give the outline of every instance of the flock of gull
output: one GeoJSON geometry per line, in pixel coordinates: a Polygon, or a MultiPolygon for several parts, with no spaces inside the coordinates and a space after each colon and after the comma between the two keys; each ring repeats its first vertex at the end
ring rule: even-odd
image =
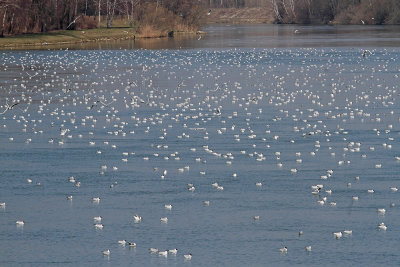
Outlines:
{"type": "MultiPolygon", "coordinates": [[[[381,234],[397,227],[384,221],[395,213],[399,183],[397,172],[400,156],[398,145],[400,119],[397,58],[388,50],[370,51],[367,55],[363,50],[303,49],[233,50],[224,51],[198,50],[174,51],[49,51],[2,53],[0,85],[0,148],[9,154],[0,154],[3,162],[14,153],[41,148],[46,153],[60,152],[53,161],[65,162],[64,170],[54,177],[56,183],[67,187],[61,201],[75,203],[84,195],[98,213],[90,223],[98,231],[104,231],[113,225],[107,225],[107,213],[101,214],[102,202],[117,196],[127,203],[131,196],[123,189],[134,181],[148,182],[147,194],[141,196],[150,202],[155,195],[162,203],[162,210],[154,209],[160,224],[170,226],[176,223],[175,210],[187,215],[194,212],[181,201],[182,195],[198,200],[201,208],[208,209],[222,204],[227,197],[231,206],[257,195],[263,202],[249,202],[248,210],[255,212],[245,220],[254,225],[270,218],[257,205],[266,206],[269,196],[274,209],[282,209],[299,200],[303,209],[327,216],[335,210],[352,209],[368,200],[368,210],[376,216],[374,226],[367,226],[365,231],[381,234]],[[66,156],[77,148],[80,156],[71,169],[66,156]],[[164,186],[173,192],[164,199],[159,190],[164,186]],[[373,204],[373,195],[378,195],[385,203],[373,204]],[[122,195],[106,193],[120,190],[122,195]],[[287,204],[284,199],[293,193],[287,204]]],[[[110,259],[117,248],[144,249],[151,255],[165,258],[180,255],[185,262],[203,256],[194,253],[196,244],[179,247],[144,247],[142,240],[116,237],[114,241],[105,241],[99,253],[110,259]]],[[[306,238],[311,229],[300,223],[289,230],[301,243],[305,253],[315,253],[315,241],[306,238]]],[[[363,235],[356,232],[357,224],[331,227],[328,234],[333,241],[363,235]]],[[[151,226],[139,207],[132,205],[127,213],[135,230],[151,226]]],[[[292,237],[274,240],[272,253],[290,256],[292,237]]],[[[28,177],[17,176],[12,179],[24,180],[27,184],[45,187],[48,181],[34,173],[28,177]]],[[[0,208],[6,211],[11,203],[3,192],[0,196],[0,208]]],[[[29,223],[22,214],[13,221],[20,227],[26,227],[29,223]]],[[[2,193],[7,187],[4,181],[11,172],[8,168],[0,176],[2,193]]],[[[318,221],[311,228],[318,228],[318,221]]]]}

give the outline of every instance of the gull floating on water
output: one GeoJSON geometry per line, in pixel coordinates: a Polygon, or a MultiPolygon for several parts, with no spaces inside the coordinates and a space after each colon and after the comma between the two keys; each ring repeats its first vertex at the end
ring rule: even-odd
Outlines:
{"type": "Polygon", "coordinates": [[[352,234],[352,230],[345,230],[342,232],[346,235],[351,235],[352,234]]]}
{"type": "Polygon", "coordinates": [[[142,219],[142,217],[137,214],[136,213],[133,217],[135,222],[140,222],[142,219]]]}
{"type": "Polygon", "coordinates": [[[387,231],[385,230],[387,230],[387,226],[382,222],[383,223],[378,224],[378,228],[381,230],[387,231]]]}
{"type": "Polygon", "coordinates": [[[386,212],[387,211],[383,208],[378,208],[377,211],[378,213],[385,214],[386,212]]]}
{"type": "Polygon", "coordinates": [[[96,224],[93,226],[97,229],[103,229],[104,227],[104,225],[99,223],[97,224],[96,224]]]}
{"type": "Polygon", "coordinates": [[[177,254],[178,250],[179,249],[174,248],[176,249],[172,249],[168,250],[168,253],[175,255],[177,254]]]}
{"type": "Polygon", "coordinates": [[[168,255],[168,251],[160,251],[158,252],[159,256],[167,257],[168,255]]]}
{"type": "Polygon", "coordinates": [[[158,251],[158,249],[156,248],[150,248],[149,251],[151,253],[157,253],[158,251]]]}
{"type": "Polygon", "coordinates": [[[334,232],[333,234],[336,239],[340,239],[342,236],[342,232],[334,232]]]}
{"type": "Polygon", "coordinates": [[[126,240],[122,240],[118,241],[118,244],[125,246],[127,242],[126,240]]]}
{"type": "Polygon", "coordinates": [[[192,254],[185,254],[184,257],[185,260],[191,260],[192,258],[192,254]]]}

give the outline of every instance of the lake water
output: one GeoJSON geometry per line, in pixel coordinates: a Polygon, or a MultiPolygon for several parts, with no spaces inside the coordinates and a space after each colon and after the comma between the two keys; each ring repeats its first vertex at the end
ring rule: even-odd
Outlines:
{"type": "Polygon", "coordinates": [[[6,203],[0,207],[0,266],[35,266],[58,265],[81,266],[165,266],[303,266],[337,265],[380,266],[395,265],[400,261],[399,244],[400,225],[399,198],[400,137],[399,70],[399,27],[319,26],[236,25],[232,26],[209,26],[201,39],[148,40],[149,46],[128,42],[97,44],[106,50],[96,50],[89,47],[68,51],[60,50],[5,51],[0,53],[0,145],[0,203],[6,203]],[[162,256],[148,251],[151,247],[161,251],[178,248],[177,255],[162,256]],[[94,216],[101,216],[103,228],[95,227],[94,216]],[[123,239],[137,244],[135,248],[118,244],[123,239]],[[183,254],[193,254],[192,260],[185,260],[183,254]],[[111,255],[105,257],[101,252],[108,249],[111,255]],[[311,188],[316,185],[324,185],[319,191],[311,188]],[[333,237],[336,232],[342,232],[342,238],[333,237]],[[287,253],[279,252],[282,247],[288,247],[287,253]],[[143,218],[134,222],[135,213],[143,218]],[[24,220],[23,227],[15,223],[24,220]],[[387,230],[378,227],[383,222],[387,230]]]}

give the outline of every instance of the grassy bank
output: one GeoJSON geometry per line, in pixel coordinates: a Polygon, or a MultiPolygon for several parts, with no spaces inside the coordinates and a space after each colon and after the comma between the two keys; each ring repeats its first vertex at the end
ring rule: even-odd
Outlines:
{"type": "Polygon", "coordinates": [[[7,37],[5,38],[0,38],[0,48],[13,48],[35,46],[42,46],[58,44],[64,44],[99,41],[113,40],[130,39],[135,38],[136,33],[133,28],[113,28],[109,29],[103,28],[97,29],[92,29],[81,31],[59,31],[46,33],[28,34],[7,37]]]}
{"type": "MultiPolygon", "coordinates": [[[[33,47],[38,48],[44,48],[47,46],[55,45],[68,47],[68,44],[76,44],[90,42],[96,42],[118,40],[124,40],[140,38],[153,38],[168,37],[169,30],[161,30],[156,28],[151,25],[146,25],[141,27],[140,32],[134,28],[127,26],[130,24],[124,19],[120,18],[116,18],[112,28],[105,28],[105,22],[102,21],[101,28],[82,30],[66,30],[43,33],[25,34],[5,37],[0,39],[0,49],[22,49],[26,48],[28,49],[33,47]]],[[[175,30],[174,34],[193,34],[197,33],[181,27],[175,30]]]]}

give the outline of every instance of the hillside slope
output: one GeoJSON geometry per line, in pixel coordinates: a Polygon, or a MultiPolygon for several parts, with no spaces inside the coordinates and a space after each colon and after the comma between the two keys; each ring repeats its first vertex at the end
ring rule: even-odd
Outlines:
{"type": "Polygon", "coordinates": [[[206,15],[205,23],[209,24],[222,23],[236,24],[247,23],[274,23],[274,15],[271,9],[263,8],[239,8],[241,9],[233,8],[215,8],[211,10],[210,15],[206,15]]]}

